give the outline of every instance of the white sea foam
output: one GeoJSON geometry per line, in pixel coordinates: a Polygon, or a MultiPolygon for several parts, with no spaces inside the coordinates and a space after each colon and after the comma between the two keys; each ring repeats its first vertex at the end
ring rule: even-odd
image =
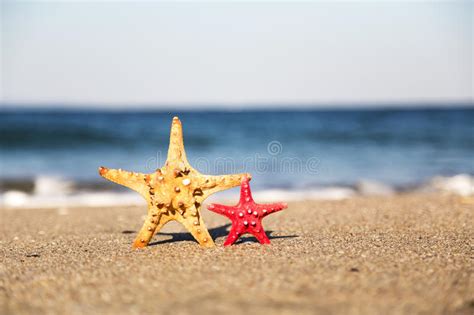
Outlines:
{"type": "Polygon", "coordinates": [[[356,185],[357,192],[362,195],[367,196],[389,196],[395,194],[396,190],[392,187],[390,185],[384,184],[384,183],[372,180],[360,180],[356,185]]]}
{"type": "Polygon", "coordinates": [[[20,207],[24,207],[28,202],[31,196],[24,192],[12,190],[13,191],[8,191],[1,195],[0,196],[0,204],[6,207],[13,207],[11,208],[20,207]]]}
{"type": "MultiPolygon", "coordinates": [[[[99,207],[133,205],[145,205],[144,199],[135,192],[83,191],[73,191],[73,183],[56,178],[43,177],[36,179],[33,193],[29,194],[21,191],[10,190],[0,195],[0,206],[10,209],[23,208],[55,208],[60,209],[59,214],[67,213],[67,207],[99,207]]],[[[257,190],[253,192],[254,199],[260,202],[295,201],[302,200],[338,200],[350,198],[359,195],[392,195],[396,191],[391,187],[385,184],[376,182],[362,181],[357,184],[355,188],[343,187],[325,187],[302,190],[287,190],[281,189],[257,190]]],[[[430,192],[443,192],[467,196],[474,194],[474,177],[466,174],[461,174],[451,177],[435,177],[415,191],[430,192]]],[[[235,203],[239,197],[235,190],[213,195],[209,201],[214,202],[220,202],[235,203]]]]}
{"type": "Polygon", "coordinates": [[[356,193],[354,189],[343,187],[327,187],[323,188],[296,191],[275,189],[269,190],[255,191],[253,194],[254,199],[263,201],[268,202],[289,201],[304,200],[317,200],[321,199],[328,200],[337,200],[349,198],[353,197],[356,193]]]}
{"type": "Polygon", "coordinates": [[[145,205],[145,201],[137,194],[132,192],[128,193],[114,192],[86,192],[64,195],[60,195],[56,194],[52,195],[38,195],[21,193],[16,191],[9,191],[0,196],[0,203],[6,208],[51,208],[74,207],[114,206],[121,205],[145,205]]]}
{"type": "Polygon", "coordinates": [[[78,192],[74,190],[74,185],[71,181],[67,181],[57,177],[41,176],[34,180],[34,187],[32,195],[24,192],[12,190],[4,193],[0,195],[0,204],[6,208],[54,208],[77,207],[107,206],[122,205],[138,205],[146,203],[138,194],[131,192],[106,192],[102,191],[94,192],[78,192]]]}
{"type": "Polygon", "coordinates": [[[37,195],[47,196],[54,195],[60,195],[69,194],[73,192],[74,187],[73,182],[62,179],[62,178],[50,176],[40,176],[35,179],[34,186],[34,194],[37,195]]]}
{"type": "Polygon", "coordinates": [[[460,174],[455,176],[449,177],[437,176],[431,179],[426,185],[421,188],[424,190],[431,191],[435,191],[455,194],[463,196],[469,196],[474,195],[474,177],[467,174],[460,174]]]}
{"type": "MultiPolygon", "coordinates": [[[[52,194],[48,195],[42,194],[27,194],[23,192],[15,191],[8,191],[0,196],[0,203],[6,208],[56,208],[79,207],[97,207],[133,205],[145,205],[145,201],[137,193],[131,192],[83,192],[68,194],[52,194]]],[[[260,190],[253,193],[254,199],[260,202],[294,201],[301,200],[312,200],[317,199],[336,200],[349,198],[357,194],[353,189],[338,187],[324,188],[304,191],[272,190],[260,190]]],[[[212,201],[225,202],[236,202],[239,198],[238,194],[234,195],[228,194],[213,195],[212,201]]]]}

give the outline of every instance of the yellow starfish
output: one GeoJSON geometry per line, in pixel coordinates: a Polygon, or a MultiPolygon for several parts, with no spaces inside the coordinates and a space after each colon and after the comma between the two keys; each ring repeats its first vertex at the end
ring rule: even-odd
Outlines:
{"type": "Polygon", "coordinates": [[[168,154],[166,163],[161,169],[157,169],[154,173],[148,174],[109,169],[103,167],[99,167],[99,174],[103,177],[118,184],[125,186],[138,192],[144,197],[148,204],[148,216],[133,244],[133,248],[141,248],[146,246],[163,225],[172,220],[182,223],[202,247],[213,247],[214,243],[203,221],[200,211],[202,202],[213,193],[240,185],[243,176],[251,176],[247,174],[225,175],[219,176],[203,175],[191,167],[187,160],[184,148],[182,126],[178,117],[174,117],[172,122],[168,154]]]}

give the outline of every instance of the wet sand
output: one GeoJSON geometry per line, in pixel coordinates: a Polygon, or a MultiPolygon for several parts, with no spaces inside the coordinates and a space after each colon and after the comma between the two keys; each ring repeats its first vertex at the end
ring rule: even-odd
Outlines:
{"type": "Polygon", "coordinates": [[[145,207],[45,209],[31,210],[2,210],[0,238],[0,314],[198,314],[203,313],[260,314],[472,314],[474,310],[473,241],[474,205],[458,197],[408,194],[394,197],[369,197],[338,201],[306,201],[290,203],[288,209],[270,216],[264,220],[264,226],[270,235],[272,246],[261,246],[251,237],[246,237],[234,247],[223,248],[228,220],[204,209],[205,221],[218,246],[213,249],[201,249],[178,223],[169,223],[145,250],[131,250],[131,244],[142,223],[145,207]]]}

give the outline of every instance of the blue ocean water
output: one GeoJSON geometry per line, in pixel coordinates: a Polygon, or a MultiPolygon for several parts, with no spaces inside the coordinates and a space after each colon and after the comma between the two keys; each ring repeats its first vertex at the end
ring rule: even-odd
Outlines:
{"type": "Polygon", "coordinates": [[[474,108],[459,109],[379,110],[356,110],[214,111],[165,112],[151,111],[101,111],[3,110],[0,117],[1,180],[29,180],[41,175],[53,175],[85,183],[104,182],[97,174],[98,165],[142,172],[151,172],[165,161],[171,121],[174,115],[179,116],[183,124],[186,150],[190,163],[201,172],[214,174],[238,172],[251,172],[254,178],[253,186],[257,188],[275,188],[296,189],[334,185],[352,185],[362,179],[376,180],[398,187],[409,187],[420,183],[436,175],[474,174],[474,108]]]}

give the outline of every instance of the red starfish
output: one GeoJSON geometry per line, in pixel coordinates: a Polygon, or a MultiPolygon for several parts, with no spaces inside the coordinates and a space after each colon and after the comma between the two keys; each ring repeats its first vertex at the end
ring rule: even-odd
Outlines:
{"type": "Polygon", "coordinates": [[[244,176],[241,183],[241,189],[240,200],[236,206],[228,206],[217,204],[209,204],[208,209],[214,212],[228,217],[232,222],[232,226],[228,236],[223,246],[228,246],[234,244],[240,236],[246,233],[249,233],[255,236],[260,243],[265,244],[271,243],[262,226],[261,220],[269,214],[285,209],[288,205],[285,203],[261,204],[256,204],[253,200],[248,178],[244,176]]]}

